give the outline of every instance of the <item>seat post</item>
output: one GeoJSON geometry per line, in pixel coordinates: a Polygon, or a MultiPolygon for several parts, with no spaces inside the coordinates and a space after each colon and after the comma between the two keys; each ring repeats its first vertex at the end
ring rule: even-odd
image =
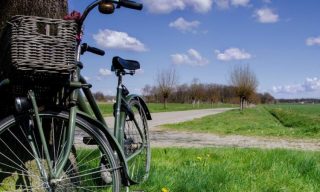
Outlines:
{"type": "Polygon", "coordinates": [[[116,76],[118,77],[117,85],[119,86],[117,86],[118,88],[121,87],[122,83],[123,75],[124,75],[122,71],[121,70],[117,70],[116,72],[116,76]]]}
{"type": "Polygon", "coordinates": [[[120,118],[121,108],[122,90],[122,80],[123,72],[120,70],[116,70],[116,75],[118,78],[117,89],[116,96],[115,111],[114,131],[114,136],[119,140],[117,141],[121,141],[122,137],[121,123],[120,118]]]}

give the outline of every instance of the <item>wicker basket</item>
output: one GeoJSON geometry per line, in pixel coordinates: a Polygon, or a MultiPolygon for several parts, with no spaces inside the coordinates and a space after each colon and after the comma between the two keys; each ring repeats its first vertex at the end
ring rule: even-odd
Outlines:
{"type": "Polygon", "coordinates": [[[41,76],[41,79],[54,75],[63,76],[70,75],[70,72],[75,69],[75,58],[77,25],[74,21],[70,21],[37,17],[29,16],[14,16],[8,23],[2,33],[0,41],[0,76],[15,76],[18,74],[29,77],[41,76]]]}

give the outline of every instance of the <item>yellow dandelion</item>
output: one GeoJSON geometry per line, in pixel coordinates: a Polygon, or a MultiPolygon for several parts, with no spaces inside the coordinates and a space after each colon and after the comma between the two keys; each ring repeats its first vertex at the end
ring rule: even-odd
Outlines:
{"type": "Polygon", "coordinates": [[[170,192],[168,191],[170,190],[165,187],[164,186],[161,190],[161,192],[170,192]]]}
{"type": "Polygon", "coordinates": [[[202,159],[202,157],[198,156],[197,158],[200,162],[202,159]]]}

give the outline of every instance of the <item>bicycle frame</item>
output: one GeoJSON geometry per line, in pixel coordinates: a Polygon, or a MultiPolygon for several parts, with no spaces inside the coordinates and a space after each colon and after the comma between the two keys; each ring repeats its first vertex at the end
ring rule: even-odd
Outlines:
{"type": "MultiPolygon", "coordinates": [[[[124,146],[124,128],[127,115],[129,116],[136,126],[144,143],[145,141],[145,137],[142,132],[139,125],[127,103],[133,99],[137,99],[146,112],[146,116],[148,120],[151,120],[151,115],[144,101],[138,95],[124,95],[123,92],[122,76],[125,74],[115,71],[118,78],[116,101],[114,107],[114,116],[115,120],[114,125],[114,134],[110,133],[109,128],[102,115],[90,89],[90,85],[86,81],[80,74],[81,68],[77,65],[77,69],[71,74],[69,100],[69,123],[65,133],[63,133],[66,144],[63,150],[63,154],[61,160],[53,167],[48,148],[45,138],[36,100],[33,91],[29,91],[28,96],[31,101],[33,112],[31,115],[35,117],[35,123],[39,132],[41,143],[43,144],[44,152],[50,174],[47,174],[38,162],[38,167],[41,171],[41,174],[46,181],[50,179],[59,179],[68,160],[74,141],[77,114],[86,120],[99,128],[105,135],[114,152],[115,156],[120,162],[123,169],[125,184],[127,186],[136,183],[130,179],[127,162],[140,153],[142,149],[138,150],[133,154],[126,157],[123,150],[124,146]],[[86,99],[90,107],[87,107],[86,99]],[[84,94],[84,96],[82,95],[80,89],[84,94]],[[90,112],[92,109],[93,115],[90,112]]],[[[89,5],[80,21],[83,22],[88,13],[101,1],[98,0],[89,5]]],[[[77,45],[76,56],[76,62],[80,64],[81,44],[81,40],[79,40],[77,45]]],[[[32,135],[28,135],[30,138],[30,145],[34,154],[37,154],[34,144],[32,140],[32,135]]],[[[40,161],[39,157],[36,156],[36,161],[40,161]]]]}
{"type": "MultiPolygon", "coordinates": [[[[78,100],[79,114],[87,120],[94,123],[96,125],[104,132],[109,142],[115,151],[116,155],[119,159],[123,167],[125,175],[124,175],[127,181],[127,185],[136,183],[132,181],[128,175],[128,167],[127,162],[129,161],[141,152],[141,150],[139,150],[127,157],[125,155],[123,151],[124,141],[124,125],[126,116],[130,109],[123,111],[120,107],[126,107],[126,103],[132,99],[138,99],[143,107],[147,113],[147,119],[151,120],[150,113],[145,103],[139,96],[135,95],[131,95],[124,97],[122,93],[122,78],[121,74],[118,78],[118,83],[116,97],[116,101],[114,107],[114,119],[115,117],[114,126],[114,130],[113,134],[109,132],[109,127],[105,121],[94,98],[92,93],[89,87],[82,87],[83,94],[85,95],[79,94],[78,100]],[[89,104],[90,108],[89,108],[85,101],[85,98],[89,104]],[[92,116],[89,109],[93,112],[93,116],[92,116]],[[94,115],[95,119],[93,119],[94,115]]],[[[81,84],[87,85],[86,81],[82,76],[80,79],[81,84]]],[[[140,129],[138,129],[141,137],[144,141],[145,139],[140,129]]],[[[137,127],[139,127],[139,125],[133,116],[133,120],[137,127]]]]}

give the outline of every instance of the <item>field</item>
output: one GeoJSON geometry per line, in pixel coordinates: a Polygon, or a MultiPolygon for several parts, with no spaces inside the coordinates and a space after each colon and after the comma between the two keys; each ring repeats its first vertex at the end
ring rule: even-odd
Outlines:
{"type": "MultiPolygon", "coordinates": [[[[281,149],[268,150],[264,149],[222,148],[205,148],[201,149],[191,148],[167,148],[163,149],[157,148],[152,148],[152,165],[149,179],[143,184],[131,188],[137,191],[141,190],[153,192],[165,192],[194,191],[213,192],[218,191],[224,192],[233,191],[237,192],[248,191],[256,192],[273,191],[288,191],[293,192],[308,191],[320,191],[320,152],[301,151],[281,149]]],[[[247,135],[252,136],[309,139],[309,138],[320,139],[320,105],[291,105],[262,105],[252,108],[247,109],[241,112],[237,109],[220,114],[206,117],[182,123],[166,125],[167,129],[212,133],[224,135],[230,134],[235,135],[247,135]]],[[[188,110],[189,108],[175,104],[170,106],[168,110],[188,110]]],[[[158,112],[162,110],[162,104],[150,105],[151,111],[158,112]]]]}
{"type": "Polygon", "coordinates": [[[313,105],[272,105],[258,106],[254,108],[247,109],[242,112],[238,110],[233,110],[228,112],[195,120],[176,124],[165,125],[166,127],[177,130],[183,130],[221,134],[237,134],[242,135],[267,136],[297,138],[320,138],[320,105],[313,105]]]}
{"type": "MultiPolygon", "coordinates": [[[[147,103],[148,107],[152,114],[153,113],[161,112],[180,111],[190,110],[205,109],[214,108],[231,107],[235,107],[235,105],[229,104],[213,104],[213,105],[206,103],[201,103],[199,106],[199,108],[196,104],[194,108],[192,104],[188,104],[168,103],[167,105],[167,109],[164,109],[164,107],[162,103],[147,103]]],[[[109,116],[112,114],[113,106],[113,104],[109,103],[99,103],[98,105],[100,109],[104,115],[109,116]]]]}
{"type": "Polygon", "coordinates": [[[170,148],[168,149],[153,149],[151,174],[147,182],[140,186],[133,187],[137,190],[140,189],[151,192],[158,192],[167,190],[171,192],[178,192],[183,191],[187,192],[200,191],[206,192],[225,191],[293,191],[309,191],[320,191],[320,153],[316,152],[309,152],[282,150],[239,149],[229,148],[183,149],[170,148]]]}

